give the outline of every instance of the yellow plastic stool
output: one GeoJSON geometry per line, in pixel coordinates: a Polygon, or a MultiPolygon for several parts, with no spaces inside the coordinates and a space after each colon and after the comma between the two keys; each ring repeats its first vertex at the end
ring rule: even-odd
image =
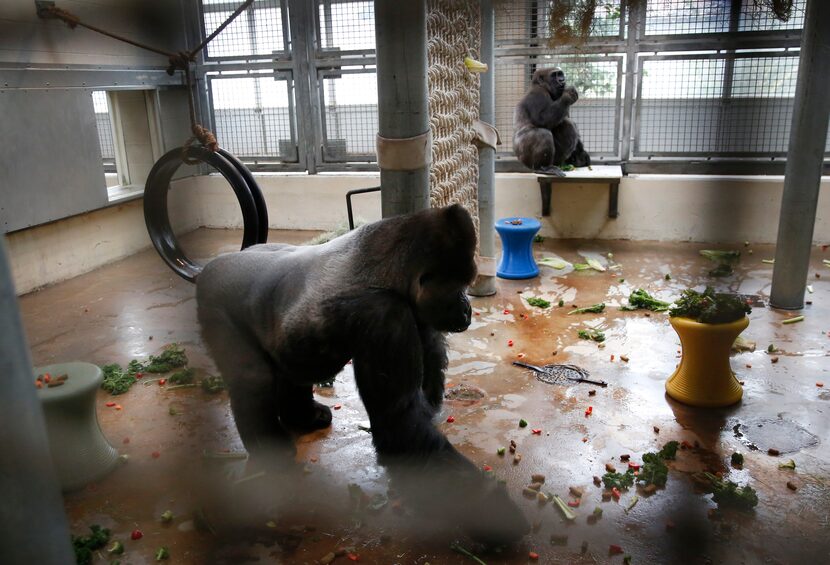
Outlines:
{"type": "Polygon", "coordinates": [[[679,366],[666,382],[666,390],[669,396],[678,401],[688,405],[700,407],[725,407],[736,403],[742,399],[742,388],[731,369],[730,362],[731,347],[737,337],[749,324],[749,318],[745,316],[733,322],[718,324],[708,324],[682,317],[670,317],[670,323],[680,337],[682,348],[682,356],[679,366]]]}

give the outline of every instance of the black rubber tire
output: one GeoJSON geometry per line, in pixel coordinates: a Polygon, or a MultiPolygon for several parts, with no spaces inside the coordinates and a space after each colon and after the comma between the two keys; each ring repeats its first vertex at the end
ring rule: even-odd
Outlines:
{"type": "Polygon", "coordinates": [[[266,243],[268,238],[269,224],[267,208],[264,198],[258,184],[249,169],[235,156],[220,148],[217,152],[228,160],[235,166],[246,182],[253,198],[257,209],[259,226],[257,243],[266,243]]]}
{"type": "MultiPolygon", "coordinates": [[[[188,258],[178,244],[177,238],[170,224],[167,196],[171,179],[182,163],[182,149],[176,148],[163,155],[154,165],[147,178],[144,194],[144,212],[146,224],[151,241],[162,258],[175,273],[191,282],[195,282],[203,267],[188,258]]],[[[260,243],[259,218],[261,214],[248,183],[236,165],[222,155],[197,146],[189,146],[186,152],[187,158],[200,161],[213,167],[229,182],[239,202],[243,217],[244,228],[241,249],[260,243]]],[[[258,197],[262,201],[261,192],[258,197]]]]}

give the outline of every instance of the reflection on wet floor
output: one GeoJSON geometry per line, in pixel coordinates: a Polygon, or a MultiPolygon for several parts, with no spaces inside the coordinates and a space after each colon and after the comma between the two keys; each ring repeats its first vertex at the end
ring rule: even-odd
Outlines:
{"type": "MultiPolygon", "coordinates": [[[[496,550],[478,547],[452,527],[419,518],[389,492],[387,471],[376,464],[366,417],[348,364],[331,387],[317,390],[318,400],[335,408],[332,428],[298,438],[297,467],[256,475],[243,460],[226,456],[243,452],[233,424],[226,394],[208,395],[197,389],[168,390],[160,385],[136,386],[118,399],[121,412],[105,406],[111,397],[100,391],[97,410],[105,435],[130,461],[100,482],[65,497],[74,532],[94,523],[109,527],[128,548],[121,563],[150,563],[158,546],[168,546],[175,563],[319,562],[335,551],[335,562],[349,563],[349,553],[366,563],[474,563],[449,547],[456,540],[487,563],[525,563],[534,551],[544,563],[617,563],[630,554],[632,563],[830,563],[830,450],[824,444],[830,425],[829,387],[830,273],[820,262],[828,253],[815,250],[804,323],[781,325],[792,314],[756,307],[744,336],[758,347],[732,356],[732,367],[744,385],[743,403],[726,409],[704,410],[683,406],[665,397],[664,383],[679,361],[679,340],[662,313],[619,311],[633,289],[642,288],[667,301],[688,287],[714,283],[718,289],[767,297],[773,268],[760,259],[774,256],[770,246],[756,246],[744,253],[735,274],[716,280],[706,276],[712,265],[697,253],[704,245],[617,241],[546,241],[536,245],[538,256],[560,257],[572,264],[594,258],[607,271],[542,268],[541,277],[527,281],[499,281],[496,297],[473,299],[474,323],[467,332],[452,336],[447,400],[437,424],[466,456],[503,479],[535,528],[517,547],[496,550]],[[623,453],[636,462],[670,440],[686,442],[670,466],[667,486],[650,495],[632,488],[618,500],[604,501],[592,478],[605,473],[606,463],[624,469],[623,453]],[[698,471],[717,472],[757,490],[760,501],[754,512],[709,512],[716,506],[691,477],[698,471]],[[581,383],[547,384],[511,362],[518,359],[533,364],[574,364],[610,385],[606,388],[581,383]],[[544,489],[574,503],[568,487],[585,489],[573,522],[566,522],[555,506],[521,497],[534,472],[546,475],[544,489]],[[607,339],[601,344],[577,338],[578,328],[602,327],[607,339]],[[355,506],[347,485],[356,483],[377,508],[355,506]],[[601,302],[607,305],[603,313],[566,315],[570,310],[601,302]],[[518,464],[497,452],[513,440],[522,458],[518,464]],[[742,470],[729,465],[734,450],[745,455],[742,470]],[[550,308],[531,307],[526,297],[548,299],[550,308]],[[169,525],[158,519],[166,509],[176,516],[169,525]],[[587,520],[597,506],[603,509],[602,519],[587,520]],[[134,528],[145,533],[140,541],[128,540],[134,528]],[[608,555],[612,544],[623,548],[619,556],[608,555]],[[792,459],[796,469],[778,467],[792,459]]],[[[185,346],[192,366],[205,375],[216,371],[201,342],[195,316],[194,286],[174,276],[151,250],[20,299],[35,365],[79,359],[100,364],[143,358],[174,341],[185,346]]],[[[238,232],[201,229],[184,238],[195,256],[209,256],[219,249],[232,251],[238,232]]],[[[303,242],[308,233],[274,232],[272,241],[303,242]]]]}

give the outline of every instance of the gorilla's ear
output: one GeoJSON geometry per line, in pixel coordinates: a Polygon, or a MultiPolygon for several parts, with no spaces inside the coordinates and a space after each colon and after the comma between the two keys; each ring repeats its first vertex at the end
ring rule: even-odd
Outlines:
{"type": "Polygon", "coordinates": [[[533,73],[531,82],[532,84],[544,86],[546,81],[545,80],[545,74],[548,72],[544,69],[538,69],[533,73]]]}

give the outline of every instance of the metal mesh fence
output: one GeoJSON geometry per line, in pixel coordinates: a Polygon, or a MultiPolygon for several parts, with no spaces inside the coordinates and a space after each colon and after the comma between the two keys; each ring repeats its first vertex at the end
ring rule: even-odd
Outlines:
{"type": "Polygon", "coordinates": [[[598,60],[581,57],[571,58],[545,56],[533,59],[523,58],[497,58],[495,74],[496,80],[496,127],[501,132],[502,144],[498,150],[502,158],[512,155],[513,114],[515,107],[529,86],[532,74],[538,68],[558,66],[565,72],[567,82],[577,88],[581,98],[571,107],[570,117],[577,124],[587,151],[598,158],[619,157],[619,135],[621,108],[620,89],[622,58],[606,58],[598,60]]]}
{"type": "Polygon", "coordinates": [[[107,97],[106,91],[93,91],[92,94],[97,129],[102,158],[105,165],[115,166],[115,151],[112,130],[112,124],[107,97]]]}
{"type": "Polygon", "coordinates": [[[268,159],[272,160],[297,161],[296,133],[289,77],[269,74],[264,76],[248,75],[241,76],[209,75],[208,80],[215,130],[220,146],[241,158],[248,160],[268,159]]]}
{"type": "MultiPolygon", "coordinates": [[[[497,46],[518,45],[547,45],[551,37],[550,22],[557,0],[540,1],[522,0],[520,1],[507,1],[495,3],[495,41],[497,46]]],[[[600,3],[595,12],[593,22],[590,29],[589,38],[604,38],[622,35],[620,0],[608,0],[600,3]]],[[[573,27],[580,25],[573,17],[564,22],[573,27]]]]}
{"type": "Polygon", "coordinates": [[[634,156],[670,155],[745,156],[786,156],[798,65],[798,54],[772,54],[763,56],[741,55],[736,56],[712,55],[685,58],[681,55],[665,57],[644,57],[642,61],[642,79],[638,98],[634,134],[635,139],[634,156]]]}
{"type": "Polygon", "coordinates": [[[352,1],[320,0],[318,7],[318,31],[319,43],[322,49],[343,51],[358,50],[375,50],[374,2],[368,1],[352,1]]]}
{"type": "Polygon", "coordinates": [[[345,72],[330,76],[322,75],[323,117],[324,161],[374,160],[375,148],[375,136],[378,129],[377,100],[377,85],[374,71],[361,70],[350,74],[345,72]]]}
{"type": "MultiPolygon", "coordinates": [[[[286,50],[283,26],[283,16],[280,0],[256,0],[253,5],[240,15],[208,44],[206,54],[208,59],[233,57],[240,58],[251,58],[268,56],[286,50]]],[[[209,35],[230,16],[239,5],[233,1],[202,0],[202,10],[205,35],[209,35]]]]}
{"type": "Polygon", "coordinates": [[[806,0],[794,0],[787,22],[777,18],[771,10],[771,2],[760,0],[741,0],[739,8],[736,12],[737,21],[731,22],[732,7],[729,0],[649,0],[646,13],[646,35],[674,35],[753,31],[769,31],[793,29],[800,29],[803,25],[804,13],[806,6],[806,0]]]}
{"type": "Polygon", "coordinates": [[[775,17],[764,3],[757,0],[742,0],[741,5],[740,20],[738,31],[765,31],[801,29],[803,26],[807,0],[793,0],[793,5],[789,17],[786,22],[775,17]]]}

